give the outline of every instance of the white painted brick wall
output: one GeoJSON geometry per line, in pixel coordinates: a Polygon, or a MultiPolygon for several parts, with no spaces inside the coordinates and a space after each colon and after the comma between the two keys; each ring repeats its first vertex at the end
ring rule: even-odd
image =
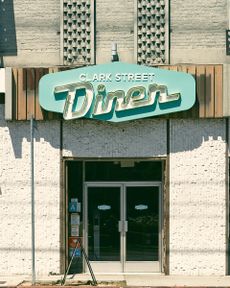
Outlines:
{"type": "MultiPolygon", "coordinates": [[[[31,201],[30,154],[30,122],[5,122],[3,105],[0,105],[0,185],[1,189],[0,202],[0,260],[0,275],[11,274],[31,274],[31,201]]],[[[35,145],[35,201],[36,209],[35,213],[36,219],[36,270],[38,274],[47,274],[50,272],[54,272],[58,273],[60,268],[60,218],[60,156],[59,151],[60,131],[58,122],[39,122],[37,131],[35,131],[36,140],[35,145]]]]}
{"type": "Polygon", "coordinates": [[[171,14],[170,26],[171,28],[171,63],[222,63],[230,61],[229,57],[226,56],[225,35],[225,31],[227,28],[228,19],[227,10],[227,0],[199,0],[195,1],[191,0],[170,0],[171,14]]]}
{"type": "Polygon", "coordinates": [[[117,124],[86,120],[68,122],[64,122],[63,141],[63,156],[88,157],[151,157],[166,156],[166,120],[161,120],[145,119],[143,120],[133,121],[117,124]]]}
{"type": "Polygon", "coordinates": [[[170,274],[199,275],[224,275],[226,269],[225,265],[226,257],[226,194],[225,179],[226,173],[225,169],[226,165],[225,120],[215,120],[207,119],[205,120],[171,120],[171,139],[170,143],[171,147],[170,164],[170,274]]]}

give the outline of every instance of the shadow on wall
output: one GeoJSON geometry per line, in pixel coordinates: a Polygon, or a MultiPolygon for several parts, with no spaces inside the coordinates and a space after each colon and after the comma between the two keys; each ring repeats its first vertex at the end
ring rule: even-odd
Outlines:
{"type": "MultiPolygon", "coordinates": [[[[31,141],[31,130],[30,121],[22,121],[20,122],[8,122],[7,125],[7,129],[9,129],[9,133],[14,154],[15,158],[19,159],[23,158],[24,155],[22,153],[23,145],[23,141],[27,141],[29,144],[31,141]]],[[[52,129],[49,128],[49,124],[43,126],[42,124],[40,127],[39,123],[34,122],[34,145],[37,142],[48,142],[52,147],[56,149],[60,149],[60,122],[54,121],[56,122],[52,129]]]]}
{"type": "MultiPolygon", "coordinates": [[[[121,147],[125,147],[126,153],[130,153],[130,157],[137,157],[138,150],[142,155],[141,150],[145,144],[149,151],[150,138],[146,136],[140,142],[138,139],[138,148],[136,143],[130,144],[130,135],[138,135],[141,130],[145,127],[145,120],[136,120],[135,125],[130,121],[119,123],[111,123],[94,120],[80,120],[84,124],[79,125],[79,121],[69,121],[64,126],[65,134],[69,134],[68,140],[61,138],[62,120],[54,120],[50,121],[34,121],[34,142],[48,142],[54,149],[61,149],[61,142],[72,143],[72,145],[67,145],[74,155],[78,155],[79,151],[85,157],[102,157],[97,153],[102,153],[94,148],[106,145],[112,149],[116,149],[115,145],[111,145],[112,141],[111,137],[116,140],[117,144],[121,147]],[[87,135],[88,143],[85,142],[86,131],[87,135]],[[91,137],[95,141],[90,141],[91,137]]],[[[178,120],[177,128],[171,136],[170,145],[170,152],[174,153],[187,151],[191,151],[200,147],[204,142],[211,141],[225,141],[226,136],[224,131],[225,127],[223,120],[212,120],[208,119],[200,120],[178,120]],[[209,129],[212,121],[219,121],[220,123],[213,129],[209,129]],[[183,141],[176,141],[179,137],[183,141]],[[217,129],[222,127],[224,129],[217,129]]],[[[24,140],[30,143],[30,121],[11,121],[7,122],[4,120],[0,122],[0,126],[8,130],[9,135],[15,158],[22,158],[22,144],[24,140]]],[[[162,121],[153,119],[152,125],[153,129],[156,133],[156,136],[152,135],[153,138],[150,150],[157,155],[161,141],[155,141],[158,137],[158,121],[162,121]]],[[[165,143],[167,136],[167,132],[165,129],[165,137],[162,141],[162,145],[165,146],[165,153],[167,153],[165,143]]],[[[4,115],[4,106],[0,104],[0,114],[4,115]]],[[[113,155],[112,151],[108,151],[108,155],[113,155]]],[[[147,120],[149,126],[150,125],[149,120],[147,120]]]]}
{"type": "Polygon", "coordinates": [[[16,56],[17,54],[17,46],[16,35],[15,24],[14,9],[14,5],[13,0],[0,0],[0,67],[4,66],[3,60],[3,56],[16,56]]]}

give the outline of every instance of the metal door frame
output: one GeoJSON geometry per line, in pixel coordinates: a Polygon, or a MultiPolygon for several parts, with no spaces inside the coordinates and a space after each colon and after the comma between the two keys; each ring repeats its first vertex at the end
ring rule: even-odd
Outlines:
{"type": "MultiPolygon", "coordinates": [[[[162,216],[163,216],[162,212],[163,208],[162,197],[162,182],[158,181],[116,181],[118,182],[112,181],[91,182],[85,181],[83,187],[83,199],[84,207],[82,207],[83,211],[83,242],[85,250],[88,255],[88,193],[88,187],[120,187],[120,221],[124,223],[126,220],[127,213],[126,208],[126,187],[136,187],[140,186],[151,187],[158,187],[159,191],[159,229],[158,233],[159,251],[159,261],[142,261],[144,262],[155,263],[153,262],[159,263],[159,267],[158,271],[152,271],[155,272],[162,272],[162,246],[163,248],[162,241],[162,216]]],[[[125,273],[127,263],[132,263],[134,264],[141,261],[126,261],[126,233],[123,228],[121,233],[120,231],[120,261],[91,261],[91,263],[121,263],[115,266],[121,265],[121,273],[125,273]]],[[[83,262],[83,269],[86,273],[86,266],[83,262]]]]}
{"type": "MultiPolygon", "coordinates": [[[[158,253],[158,261],[127,261],[126,258],[126,236],[125,239],[125,244],[124,248],[125,252],[124,259],[124,267],[123,271],[126,272],[133,272],[137,273],[135,269],[135,271],[130,271],[132,270],[132,266],[135,267],[141,262],[147,269],[146,264],[149,264],[149,266],[154,265],[153,263],[155,263],[157,268],[152,271],[153,272],[162,272],[162,263],[163,247],[162,240],[163,242],[162,235],[162,228],[163,218],[162,220],[163,215],[162,210],[163,212],[162,186],[162,182],[156,181],[142,181],[144,182],[139,181],[137,182],[124,182],[124,207],[125,219],[127,222],[127,208],[126,210],[127,204],[127,193],[126,188],[129,187],[158,187],[159,191],[159,198],[158,202],[159,208],[158,237],[158,246],[159,244],[158,253]]],[[[146,271],[142,271],[140,272],[144,272],[146,271]]]]}

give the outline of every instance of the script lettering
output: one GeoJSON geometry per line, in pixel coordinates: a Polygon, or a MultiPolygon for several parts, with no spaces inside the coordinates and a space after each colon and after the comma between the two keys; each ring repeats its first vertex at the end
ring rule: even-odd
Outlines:
{"type": "Polygon", "coordinates": [[[125,93],[123,90],[118,90],[114,92],[108,92],[110,93],[106,94],[106,87],[102,84],[97,86],[99,87],[97,88],[98,92],[96,99],[95,105],[93,113],[94,115],[98,115],[110,113],[113,107],[113,104],[116,103],[116,107],[120,107],[124,101],[125,93]]]}
{"type": "Polygon", "coordinates": [[[63,114],[63,118],[66,119],[70,119],[79,118],[85,116],[86,114],[89,110],[92,103],[93,97],[94,96],[92,83],[86,82],[80,82],[78,83],[73,83],[55,87],[54,93],[61,93],[66,92],[68,93],[65,104],[63,114]],[[80,109],[76,110],[78,111],[73,111],[73,106],[78,103],[77,102],[78,93],[81,90],[85,91],[84,92],[84,99],[81,105],[80,109]]]}
{"type": "MultiPolygon", "coordinates": [[[[174,101],[179,100],[181,96],[180,93],[168,94],[167,86],[164,85],[152,84],[149,85],[147,91],[144,86],[139,86],[131,87],[126,93],[122,90],[111,91],[107,92],[105,84],[99,84],[97,87],[97,94],[95,98],[94,105],[92,109],[92,114],[96,116],[110,113],[114,111],[122,111],[144,107],[152,105],[158,101],[159,104],[162,104],[174,101]]],[[[64,119],[74,119],[84,117],[90,109],[94,99],[94,90],[92,84],[89,82],[81,82],[77,83],[73,83],[59,86],[55,87],[54,94],[68,92],[64,107],[63,115],[64,119]],[[79,95],[84,97],[83,101],[79,104],[78,99],[79,95]],[[81,107],[76,108],[78,103],[81,107]]]]}
{"type": "Polygon", "coordinates": [[[98,115],[110,113],[115,105],[115,111],[122,111],[126,110],[139,108],[153,105],[158,98],[159,104],[166,103],[178,100],[180,97],[180,93],[170,94],[169,96],[167,88],[165,85],[150,84],[148,88],[147,94],[145,87],[141,86],[136,86],[129,89],[126,96],[124,90],[118,90],[111,92],[106,93],[106,87],[102,84],[98,86],[98,93],[96,97],[95,105],[93,113],[94,115],[98,115]]]}

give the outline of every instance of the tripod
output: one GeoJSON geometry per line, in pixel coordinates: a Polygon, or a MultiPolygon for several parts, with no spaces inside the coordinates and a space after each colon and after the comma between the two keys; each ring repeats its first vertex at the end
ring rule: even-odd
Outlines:
{"type": "Polygon", "coordinates": [[[83,257],[84,257],[86,262],[92,278],[93,287],[97,285],[97,282],[91,266],[87,255],[83,246],[81,242],[80,238],[77,238],[76,240],[76,244],[72,255],[71,258],[70,262],[67,268],[63,278],[61,282],[61,285],[65,285],[66,278],[70,269],[71,266],[77,249],[80,248],[82,252],[83,257]]]}

